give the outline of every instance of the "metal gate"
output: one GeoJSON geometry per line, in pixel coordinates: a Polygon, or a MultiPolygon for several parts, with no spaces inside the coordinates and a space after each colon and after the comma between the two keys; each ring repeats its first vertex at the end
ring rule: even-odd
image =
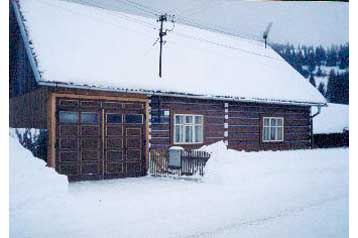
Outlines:
{"type": "Polygon", "coordinates": [[[59,173],[67,175],[70,180],[104,179],[108,178],[129,177],[141,176],[145,174],[145,114],[144,103],[138,102],[127,102],[92,100],[82,100],[62,98],[56,99],[56,168],[59,173]]]}

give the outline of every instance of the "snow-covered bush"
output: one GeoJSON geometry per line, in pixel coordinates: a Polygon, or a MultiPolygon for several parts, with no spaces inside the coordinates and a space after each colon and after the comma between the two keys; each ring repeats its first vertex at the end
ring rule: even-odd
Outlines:
{"type": "Polygon", "coordinates": [[[15,129],[10,129],[10,134],[15,135],[16,135],[21,145],[25,147],[26,149],[30,150],[35,157],[42,159],[45,161],[47,161],[48,131],[47,129],[24,128],[23,128],[13,128],[15,129]]]}

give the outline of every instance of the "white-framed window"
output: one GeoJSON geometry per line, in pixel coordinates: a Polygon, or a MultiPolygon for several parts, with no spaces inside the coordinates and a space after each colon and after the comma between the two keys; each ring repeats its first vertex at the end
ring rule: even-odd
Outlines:
{"type": "Polygon", "coordinates": [[[175,114],[174,117],[174,144],[198,144],[203,143],[203,115],[181,114],[175,114]]]}
{"type": "Polygon", "coordinates": [[[282,117],[263,117],[263,126],[262,141],[265,142],[282,142],[284,139],[284,118],[282,117]]]}

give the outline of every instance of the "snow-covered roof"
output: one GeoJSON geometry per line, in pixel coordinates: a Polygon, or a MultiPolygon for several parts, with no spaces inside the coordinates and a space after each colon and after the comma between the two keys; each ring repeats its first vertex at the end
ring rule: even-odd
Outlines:
{"type": "Polygon", "coordinates": [[[112,90],[122,90],[184,94],[212,97],[226,97],[240,100],[280,103],[325,104],[325,98],[270,47],[266,48],[262,42],[239,38],[178,24],[165,37],[165,42],[163,54],[163,78],[158,77],[158,67],[159,45],[152,46],[158,36],[158,24],[156,20],[69,2],[54,0],[19,0],[20,7],[31,46],[36,58],[38,70],[41,72],[40,83],[57,83],[82,87],[93,87],[112,90]]]}
{"type": "Polygon", "coordinates": [[[344,129],[349,129],[349,105],[328,103],[328,107],[323,107],[320,114],[315,117],[313,123],[313,128],[314,134],[321,134],[338,133],[342,133],[344,129]]]}

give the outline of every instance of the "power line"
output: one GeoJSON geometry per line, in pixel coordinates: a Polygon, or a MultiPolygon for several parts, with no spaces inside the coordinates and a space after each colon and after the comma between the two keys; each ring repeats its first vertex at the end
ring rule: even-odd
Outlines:
{"type": "Polygon", "coordinates": [[[134,17],[132,17],[128,15],[115,10],[109,10],[109,9],[102,6],[97,3],[98,4],[94,4],[93,1],[78,0],[78,2],[83,2],[87,4],[104,10],[109,14],[113,16],[117,16],[123,19],[123,18],[127,19],[127,20],[144,26],[149,27],[156,30],[156,25],[152,24],[134,17]]]}
{"type": "MultiPolygon", "coordinates": [[[[192,36],[194,35],[182,33],[174,31],[173,34],[182,37],[189,39],[196,40],[217,46],[226,48],[228,49],[240,51],[246,53],[273,59],[276,60],[280,60],[280,59],[272,57],[268,55],[261,54],[244,49],[225,44],[211,40],[206,39],[202,37],[192,36]]],[[[97,7],[106,11],[111,15],[117,17],[128,20],[152,29],[158,29],[154,27],[156,26],[147,22],[139,20],[140,19],[135,18],[131,18],[131,17],[120,13],[116,11],[116,13],[101,6],[98,6],[92,3],[89,3],[93,5],[91,6],[97,7]]],[[[44,4],[70,12],[74,14],[84,16],[89,18],[93,18],[93,15],[88,15],[73,11],[72,9],[66,8],[63,7],[58,5],[46,2],[40,1],[44,4]]],[[[96,18],[96,20],[99,20],[106,24],[108,24],[133,32],[138,33],[142,35],[144,33],[139,31],[138,31],[119,25],[115,24],[105,21],[104,22],[102,18],[96,18]]],[[[82,2],[86,2],[83,0],[79,1],[82,2]]]]}
{"type": "MultiPolygon", "coordinates": [[[[142,35],[147,33],[136,30],[120,25],[108,21],[104,21],[103,18],[98,17],[94,17],[94,15],[89,15],[81,13],[82,12],[75,11],[72,9],[67,8],[62,6],[56,5],[58,4],[53,4],[53,2],[49,3],[48,1],[38,0],[38,2],[40,2],[43,4],[53,8],[68,12],[73,14],[76,15],[88,18],[93,20],[94,19],[108,25],[115,26],[113,27],[119,28],[135,33],[142,35]]],[[[111,15],[115,16],[119,16],[116,14],[111,14],[111,15]]],[[[152,39],[152,35],[150,35],[151,40],[152,39]]],[[[109,14],[109,10],[105,10],[108,12],[109,14]]],[[[149,38],[149,34],[146,35],[148,35],[147,38],[149,38]]]]}
{"type": "Polygon", "coordinates": [[[188,34],[176,32],[173,32],[173,34],[186,38],[194,40],[196,40],[210,44],[217,46],[239,51],[249,54],[255,55],[268,58],[279,61],[283,61],[282,60],[278,58],[272,57],[268,55],[258,53],[247,50],[237,47],[232,46],[227,44],[225,44],[210,40],[200,37],[198,37],[188,34]]]}

